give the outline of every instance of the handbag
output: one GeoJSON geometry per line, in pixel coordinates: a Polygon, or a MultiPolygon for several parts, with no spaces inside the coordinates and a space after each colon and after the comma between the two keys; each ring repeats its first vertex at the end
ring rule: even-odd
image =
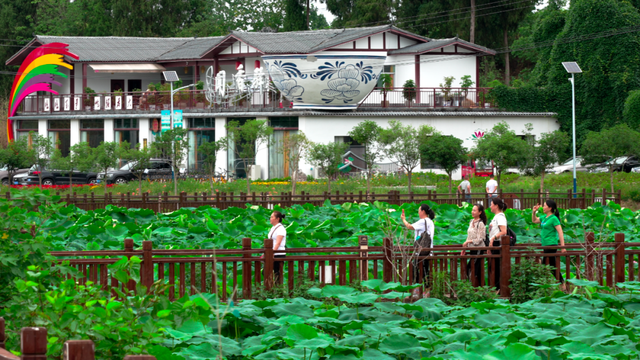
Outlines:
{"type": "Polygon", "coordinates": [[[422,249],[428,249],[432,248],[432,239],[430,235],[427,230],[427,226],[426,219],[424,220],[425,224],[425,230],[415,242],[415,248],[417,253],[421,253],[425,250],[422,249]]]}

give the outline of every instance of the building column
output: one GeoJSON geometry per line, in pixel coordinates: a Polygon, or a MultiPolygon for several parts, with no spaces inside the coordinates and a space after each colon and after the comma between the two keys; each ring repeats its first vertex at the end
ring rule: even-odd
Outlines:
{"type": "Polygon", "coordinates": [[[80,131],[80,120],[78,119],[74,119],[70,120],[70,146],[73,146],[81,142],[80,131]]]}
{"type": "Polygon", "coordinates": [[[112,119],[105,119],[104,122],[104,142],[111,142],[115,141],[114,126],[114,120],[112,119]]]}
{"type": "MultiPolygon", "coordinates": [[[[255,162],[256,164],[261,166],[261,179],[269,179],[269,149],[268,144],[264,144],[259,148],[255,150],[257,150],[255,162]]],[[[268,122],[268,118],[264,117],[257,117],[256,120],[263,120],[268,122]]]]}
{"type": "Polygon", "coordinates": [[[415,55],[415,75],[414,73],[415,78],[415,82],[417,90],[416,93],[416,104],[420,104],[420,96],[421,94],[419,88],[420,90],[420,69],[421,65],[420,60],[420,55],[415,55]]]}
{"type": "Polygon", "coordinates": [[[82,66],[82,89],[81,93],[84,93],[85,89],[87,86],[87,63],[83,63],[82,66]]]}
{"type": "Polygon", "coordinates": [[[48,135],[48,120],[44,119],[39,119],[38,122],[38,135],[39,135],[46,138],[48,135]]]}
{"type": "MultiPolygon", "coordinates": [[[[227,122],[227,117],[215,117],[215,142],[227,136],[227,132],[226,128],[227,122]]],[[[228,151],[223,149],[219,151],[216,161],[215,173],[221,169],[224,170],[228,170],[228,151]]]]}
{"type": "Polygon", "coordinates": [[[70,94],[74,94],[75,92],[75,64],[70,71],[69,81],[70,87],[70,94]]]}
{"type": "Polygon", "coordinates": [[[152,141],[151,137],[150,124],[150,119],[144,118],[140,118],[142,119],[138,119],[139,137],[138,141],[139,141],[141,148],[144,147],[144,146],[145,140],[148,148],[150,146],[152,141]]]}

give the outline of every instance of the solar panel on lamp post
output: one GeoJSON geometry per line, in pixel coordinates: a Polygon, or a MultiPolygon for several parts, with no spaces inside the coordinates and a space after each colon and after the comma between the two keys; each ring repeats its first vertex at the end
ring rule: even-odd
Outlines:
{"type": "Polygon", "coordinates": [[[576,165],[576,134],[575,127],[576,129],[575,120],[575,81],[574,74],[579,73],[583,73],[579,66],[576,62],[563,62],[562,64],[566,71],[571,74],[571,78],[569,80],[572,85],[572,136],[573,158],[573,197],[576,198],[577,194],[577,188],[576,165]]]}
{"type": "Polygon", "coordinates": [[[170,82],[170,128],[173,129],[174,110],[173,105],[173,97],[174,93],[185,88],[191,87],[195,85],[195,84],[184,86],[173,91],[173,82],[179,81],[179,79],[176,71],[164,71],[163,74],[165,81],[170,82]]]}

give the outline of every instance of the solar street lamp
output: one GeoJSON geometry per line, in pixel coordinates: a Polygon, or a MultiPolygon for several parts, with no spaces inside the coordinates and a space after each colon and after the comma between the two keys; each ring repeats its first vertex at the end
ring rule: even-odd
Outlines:
{"type": "Polygon", "coordinates": [[[575,199],[577,192],[576,162],[576,144],[575,105],[575,81],[574,74],[579,73],[583,73],[579,66],[576,62],[563,62],[562,64],[566,71],[571,74],[571,78],[567,80],[571,81],[572,89],[572,131],[573,153],[573,196],[575,199]]]}
{"type": "Polygon", "coordinates": [[[195,84],[184,86],[180,88],[173,90],[173,82],[179,81],[179,79],[176,71],[164,71],[163,74],[165,81],[169,82],[171,87],[170,96],[170,128],[173,129],[174,110],[173,105],[173,97],[175,93],[182,89],[194,86],[195,84]]]}

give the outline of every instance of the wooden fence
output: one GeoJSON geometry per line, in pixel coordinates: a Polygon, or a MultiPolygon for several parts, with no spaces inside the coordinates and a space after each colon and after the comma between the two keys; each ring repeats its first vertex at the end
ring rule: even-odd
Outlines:
{"type": "MultiPolygon", "coordinates": [[[[336,193],[310,194],[303,192],[297,196],[286,192],[274,195],[262,192],[248,194],[243,192],[239,194],[220,192],[214,194],[200,193],[188,194],[183,192],[176,196],[169,195],[165,192],[157,195],[143,193],[139,196],[133,196],[129,193],[114,196],[110,191],[106,196],[97,196],[93,193],[80,195],[65,195],[60,200],[88,211],[104,208],[108,205],[130,208],[150,209],[158,213],[164,213],[174,211],[186,207],[192,207],[209,206],[224,209],[231,207],[243,207],[248,203],[262,206],[266,208],[273,208],[276,204],[282,207],[288,207],[298,204],[302,205],[308,203],[319,206],[328,200],[333,204],[380,201],[398,205],[405,203],[419,203],[425,201],[430,201],[440,204],[452,204],[461,205],[463,201],[482,204],[488,209],[488,199],[486,193],[472,193],[468,199],[463,194],[438,194],[430,190],[426,193],[404,193],[394,190],[384,194],[370,193],[368,196],[361,191],[356,194],[335,192],[336,193]]],[[[499,193],[499,197],[503,198],[509,208],[523,209],[532,207],[547,199],[551,199],[557,202],[559,208],[579,208],[584,209],[596,202],[601,202],[605,199],[620,203],[620,191],[613,193],[609,192],[605,189],[597,193],[593,190],[589,193],[584,190],[574,195],[571,190],[563,193],[535,192],[499,193]]],[[[8,191],[4,196],[9,200],[11,196],[8,191]]]]}
{"type": "MultiPolygon", "coordinates": [[[[134,249],[133,239],[125,239],[123,251],[72,251],[50,252],[61,261],[67,261],[80,272],[76,282],[83,284],[90,280],[106,290],[117,288],[134,290],[136,283],[120,284],[107,267],[124,257],[137,256],[141,258],[140,282],[149,289],[157,281],[168,284],[168,295],[171,300],[200,292],[217,294],[222,301],[253,298],[256,289],[270,290],[276,285],[283,285],[291,291],[305,279],[323,284],[347,285],[358,281],[380,278],[387,282],[417,283],[422,281],[424,273],[419,268],[414,276],[414,261],[406,256],[412,252],[393,244],[392,240],[385,238],[382,246],[368,246],[368,237],[359,236],[359,246],[315,248],[288,248],[285,257],[276,257],[272,248],[273,240],[265,239],[262,248],[251,248],[252,240],[244,237],[241,249],[205,250],[173,250],[153,249],[151,241],[143,241],[141,249],[134,249]],[[280,268],[281,276],[274,276],[274,267],[280,268]]],[[[444,272],[449,281],[470,279],[475,286],[486,285],[499,287],[501,296],[510,297],[511,264],[519,264],[523,258],[544,258],[544,263],[556,258],[556,275],[563,274],[566,279],[571,275],[609,285],[628,280],[640,280],[640,275],[636,269],[640,243],[625,243],[623,234],[615,234],[615,242],[595,242],[593,233],[586,233],[585,242],[543,247],[538,244],[520,244],[511,247],[506,240],[500,247],[475,248],[479,250],[491,250],[491,254],[470,255],[459,245],[435,246],[430,256],[419,256],[417,260],[428,260],[429,273],[444,272]],[[467,264],[472,259],[480,262],[478,277],[475,267],[467,264]],[[567,252],[542,253],[554,249],[567,252]]]]}
{"type": "MultiPolygon", "coordinates": [[[[21,356],[17,356],[6,350],[5,345],[6,338],[5,325],[5,319],[0,316],[0,360],[46,360],[47,344],[47,329],[42,327],[30,327],[22,328],[20,334],[20,342],[21,346],[20,350],[21,356]]],[[[63,349],[63,360],[95,360],[95,346],[92,340],[70,340],[65,342],[63,349]]],[[[126,355],[123,360],[156,360],[155,356],[145,355],[126,355]]]]}

